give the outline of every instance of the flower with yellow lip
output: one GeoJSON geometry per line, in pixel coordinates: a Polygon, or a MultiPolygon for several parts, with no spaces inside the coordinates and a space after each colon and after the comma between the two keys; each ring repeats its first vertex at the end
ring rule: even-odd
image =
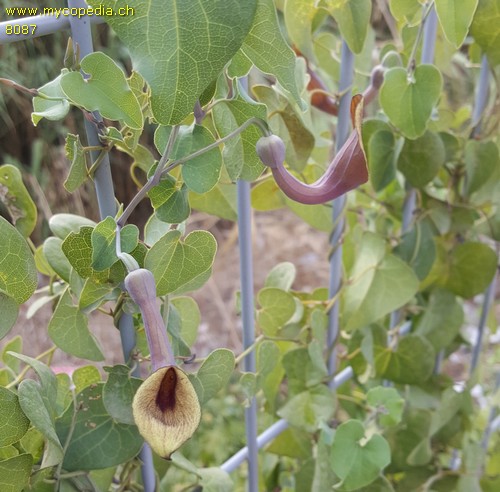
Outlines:
{"type": "Polygon", "coordinates": [[[148,377],[139,388],[135,395],[133,402],[133,415],[140,433],[158,455],[166,459],[170,459],[171,454],[190,438],[200,424],[201,412],[199,401],[193,386],[184,372],[176,366],[170,365],[157,370],[148,377]]]}

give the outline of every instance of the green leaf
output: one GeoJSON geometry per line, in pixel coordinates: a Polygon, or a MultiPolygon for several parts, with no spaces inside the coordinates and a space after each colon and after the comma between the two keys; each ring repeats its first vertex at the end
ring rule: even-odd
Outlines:
{"type": "Polygon", "coordinates": [[[102,284],[94,282],[91,278],[86,279],[79,295],[78,306],[79,310],[87,314],[101,305],[104,301],[113,296],[113,287],[108,284],[102,284]]]}
{"type": "Polygon", "coordinates": [[[342,481],[343,490],[349,491],[358,489],[371,483],[379,476],[381,472],[391,461],[391,455],[388,442],[380,435],[376,434],[368,438],[365,434],[365,430],[361,421],[351,420],[342,424],[336,429],[331,450],[331,464],[334,472],[342,481]]]}
{"type": "Polygon", "coordinates": [[[39,88],[38,91],[43,94],[52,98],[61,98],[57,100],[47,99],[39,96],[33,97],[33,108],[34,110],[31,116],[32,122],[36,126],[41,119],[45,118],[51,121],[55,121],[63,119],[68,114],[70,107],[70,105],[61,87],[61,80],[63,75],[69,71],[63,69],[60,75],[53,80],[39,88]]]}
{"type": "Polygon", "coordinates": [[[79,367],[72,373],[72,379],[75,387],[74,389],[77,394],[82,392],[85,388],[93,384],[101,383],[101,376],[99,371],[96,366],[90,365],[79,367]]]}
{"type": "Polygon", "coordinates": [[[356,260],[350,275],[350,280],[345,288],[343,314],[344,329],[351,331],[362,327],[380,319],[387,314],[401,307],[413,298],[419,287],[419,281],[413,272],[403,261],[391,254],[385,254],[385,243],[383,239],[371,233],[365,233],[361,242],[356,260]]]}
{"type": "Polygon", "coordinates": [[[403,384],[417,384],[422,383],[428,379],[432,374],[434,367],[434,358],[435,352],[431,343],[421,336],[412,334],[401,338],[395,351],[387,347],[375,346],[375,364],[377,372],[380,376],[395,382],[403,384]]]}
{"type": "Polygon", "coordinates": [[[464,315],[462,306],[457,301],[454,295],[447,290],[436,288],[432,292],[423,315],[418,321],[416,325],[415,333],[425,337],[433,346],[436,351],[440,350],[450,345],[450,344],[459,333],[464,321],[464,315]]]}
{"type": "MultiPolygon", "coordinates": [[[[258,157],[256,151],[256,142],[261,136],[261,131],[251,124],[247,129],[225,142],[222,154],[225,167],[231,180],[235,181],[239,178],[252,181],[262,174],[264,166],[258,157]]],[[[215,127],[220,137],[224,137],[253,117],[259,118],[265,121],[267,116],[266,107],[262,104],[248,102],[239,98],[229,101],[224,101],[214,106],[212,111],[215,127]]]]}
{"type": "Polygon", "coordinates": [[[189,192],[189,202],[192,208],[227,220],[236,221],[237,219],[237,192],[235,184],[224,184],[219,182],[214,188],[207,193],[203,194],[197,194],[193,192],[189,192]]]}
{"type": "Polygon", "coordinates": [[[378,386],[369,390],[366,396],[367,404],[375,408],[378,415],[378,422],[384,426],[393,426],[397,424],[401,421],[405,403],[405,401],[401,396],[396,389],[378,386]]]}
{"type": "Polygon", "coordinates": [[[63,241],[57,237],[48,237],[43,244],[43,253],[50,266],[63,281],[69,282],[72,268],[71,264],[63,252],[62,247],[63,241]]]}
{"type": "Polygon", "coordinates": [[[332,217],[331,206],[325,205],[305,205],[297,202],[286,197],[284,197],[286,205],[292,212],[314,228],[326,232],[331,232],[333,226],[332,217]]]}
{"type": "Polygon", "coordinates": [[[369,140],[367,148],[367,158],[370,171],[370,180],[374,190],[378,192],[384,189],[394,178],[396,174],[396,164],[395,160],[396,154],[394,133],[388,131],[383,130],[374,132],[369,140]]]}
{"type": "MultiPolygon", "coordinates": [[[[130,51],[134,67],[146,80],[151,88],[151,100],[153,115],[158,122],[165,125],[179,123],[192,112],[195,104],[202,94],[240,47],[252,24],[256,8],[256,0],[212,0],[208,3],[201,3],[195,0],[176,0],[166,3],[161,0],[150,0],[134,4],[134,16],[119,16],[107,17],[107,21],[130,51]]],[[[94,7],[102,4],[115,9],[128,6],[126,0],[112,1],[92,0],[89,4],[94,7]]]]}
{"type": "Polygon", "coordinates": [[[94,227],[96,223],[86,217],[70,214],[62,213],[53,215],[49,220],[49,227],[53,234],[63,241],[71,232],[78,233],[81,226],[87,226],[94,227]]]}
{"type": "Polygon", "coordinates": [[[251,30],[246,38],[242,47],[242,51],[252,62],[258,69],[265,73],[275,75],[281,86],[291,94],[295,102],[303,109],[304,109],[295,78],[295,55],[284,39],[281,33],[274,4],[272,0],[258,0],[258,5],[253,24],[251,30]]]}
{"type": "Polygon", "coordinates": [[[135,425],[132,409],[132,403],[134,395],[138,388],[142,384],[142,380],[130,377],[130,368],[123,365],[118,365],[111,367],[105,367],[105,371],[109,373],[108,379],[104,385],[102,393],[104,406],[111,417],[118,423],[135,425]]]}
{"type": "Polygon", "coordinates": [[[201,318],[199,308],[195,300],[190,297],[176,297],[170,301],[169,312],[167,324],[167,330],[172,338],[172,344],[174,352],[186,356],[190,355],[190,348],[196,340],[199,324],[201,318]]]}
{"type": "Polygon", "coordinates": [[[442,82],[441,74],[434,65],[418,65],[409,80],[407,72],[404,68],[397,67],[389,69],[386,73],[379,97],[380,104],[392,123],[409,139],[414,139],[424,134],[428,121],[440,95],[442,82]]]}
{"type": "Polygon", "coordinates": [[[29,426],[29,421],[23,412],[19,403],[18,396],[6,388],[0,387],[0,413],[1,417],[0,422],[0,448],[15,443],[21,439],[28,430],[29,426]]]}
{"type": "Polygon", "coordinates": [[[418,1],[412,0],[390,0],[390,9],[393,16],[399,21],[405,22],[410,25],[414,25],[417,20],[420,20],[420,14],[422,10],[422,5],[418,1]]]}
{"type": "Polygon", "coordinates": [[[435,0],[435,6],[437,15],[446,37],[456,48],[459,48],[465,40],[469,27],[471,24],[478,4],[478,0],[462,0],[459,5],[453,0],[435,0]]]}
{"type": "Polygon", "coordinates": [[[188,188],[184,183],[179,190],[177,187],[177,180],[172,176],[167,174],[158,185],[154,186],[148,193],[151,203],[155,210],[156,217],[162,221],[172,224],[177,224],[182,222],[188,218],[190,213],[190,206],[188,200],[188,188]]]}
{"type": "Polygon", "coordinates": [[[287,164],[295,171],[301,171],[306,165],[313,149],[315,144],[315,139],[313,134],[309,130],[304,123],[301,116],[289,102],[273,88],[261,85],[253,86],[253,91],[258,100],[266,104],[270,116],[269,123],[272,132],[282,138],[286,146],[286,154],[285,159],[287,164]]]}
{"type": "Polygon", "coordinates": [[[281,356],[280,351],[275,342],[266,340],[259,345],[257,353],[257,366],[258,370],[257,377],[257,386],[262,389],[267,401],[266,405],[273,413],[275,405],[278,389],[285,372],[280,364],[281,356]]]}
{"type": "Polygon", "coordinates": [[[220,390],[226,386],[234,369],[235,363],[234,353],[227,349],[217,349],[210,353],[201,366],[196,374],[189,374],[189,378],[195,387],[200,403],[203,404],[215,396],[220,390]]]}
{"type": "Polygon", "coordinates": [[[28,483],[30,477],[33,464],[33,457],[29,454],[22,454],[9,458],[10,459],[0,461],[0,483],[2,488],[2,492],[21,492],[28,483]]]}
{"type": "Polygon", "coordinates": [[[470,298],[483,292],[491,282],[495,274],[497,267],[497,257],[493,250],[485,244],[473,242],[466,242],[455,247],[449,256],[446,274],[440,279],[439,284],[444,286],[452,292],[464,298],[470,298]]]}
{"type": "Polygon", "coordinates": [[[401,242],[394,251],[398,256],[410,265],[420,281],[424,280],[430,272],[436,257],[436,248],[432,229],[428,221],[417,221],[412,229],[403,235],[401,242]]]}
{"type": "Polygon", "coordinates": [[[257,298],[258,302],[261,307],[258,311],[257,316],[257,321],[264,333],[269,336],[275,336],[280,328],[293,316],[296,307],[293,296],[289,293],[277,288],[267,287],[259,291],[257,298]]]}
{"type": "Polygon", "coordinates": [[[16,228],[24,237],[29,237],[35,228],[37,219],[37,209],[23,182],[21,172],[14,166],[9,164],[5,164],[0,167],[0,200],[5,205],[16,228]]]}
{"type": "Polygon", "coordinates": [[[408,465],[413,466],[421,466],[427,464],[432,457],[432,451],[430,447],[430,428],[432,415],[430,411],[419,408],[410,408],[405,412],[403,421],[401,425],[389,430],[388,439],[391,445],[392,454],[391,459],[392,461],[391,466],[398,467],[395,469],[407,469],[408,465]]]}
{"type": "Polygon", "coordinates": [[[500,64],[500,5],[498,0],[479,0],[473,21],[470,27],[470,33],[488,57],[489,62],[493,66],[500,64]]]}
{"type": "Polygon", "coordinates": [[[280,289],[284,291],[289,291],[291,288],[296,276],[296,268],[294,264],[290,262],[282,262],[273,267],[267,276],[263,287],[270,287],[280,289]]]}
{"type": "Polygon", "coordinates": [[[290,427],[276,437],[266,449],[266,452],[274,453],[280,456],[287,456],[292,458],[307,459],[312,456],[312,444],[309,434],[297,428],[290,427]]]}
{"type": "Polygon", "coordinates": [[[31,366],[35,371],[40,379],[41,387],[43,391],[42,393],[43,397],[49,408],[51,408],[51,402],[57,393],[57,382],[56,377],[50,368],[41,362],[28,356],[18,353],[8,352],[7,355],[20,360],[31,366]]]}
{"type": "Polygon", "coordinates": [[[0,339],[7,335],[15,323],[17,318],[18,314],[19,307],[17,303],[13,298],[1,291],[0,292],[0,310],[1,314],[0,321],[0,339]]]}
{"type": "Polygon", "coordinates": [[[200,483],[202,486],[204,492],[234,492],[234,484],[229,474],[221,469],[216,467],[212,467],[208,468],[201,468],[196,471],[201,476],[200,483]]]}
{"type": "MultiPolygon", "coordinates": [[[[108,216],[96,225],[91,234],[92,254],[92,267],[98,271],[102,271],[112,266],[118,259],[116,252],[116,222],[112,217],[108,216]]],[[[137,247],[139,232],[138,227],[132,224],[128,224],[121,229],[120,236],[121,251],[125,253],[131,253],[137,247]]]]}
{"type": "Polygon", "coordinates": [[[100,52],[95,52],[84,57],[80,63],[82,71],[89,75],[89,79],[85,79],[80,72],[70,72],[63,75],[61,82],[61,88],[73,104],[84,108],[88,111],[99,111],[103,117],[111,120],[120,121],[131,128],[140,130],[143,126],[142,110],[136,97],[128,85],[125,75],[119,66],[108,56],[100,52]]]}
{"type": "MultiPolygon", "coordinates": [[[[219,180],[222,163],[221,153],[218,146],[201,155],[185,162],[182,166],[182,176],[188,188],[198,193],[203,193],[207,192],[213,188],[219,180]]],[[[211,132],[206,128],[200,125],[194,124],[190,126],[181,126],[171,154],[171,159],[175,160],[183,158],[214,143],[215,140],[211,132]]],[[[156,147],[161,154],[164,153],[171,131],[171,127],[159,126],[156,131],[154,139],[156,147]]]]}
{"type": "Polygon", "coordinates": [[[73,305],[71,295],[67,289],[59,301],[51,319],[48,325],[48,333],[53,342],[64,351],[77,357],[95,361],[104,360],[104,356],[95,338],[88,329],[88,318],[77,307],[73,305]]]}
{"type": "Polygon", "coordinates": [[[399,170],[403,173],[410,184],[415,187],[422,188],[434,178],[445,161],[445,147],[440,137],[434,132],[426,131],[422,136],[413,140],[406,139],[398,159],[397,165],[399,170]]]}
{"type": "Polygon", "coordinates": [[[469,196],[488,182],[490,177],[499,169],[500,165],[499,149],[495,143],[491,141],[487,142],[482,142],[473,140],[469,140],[466,145],[465,150],[465,165],[466,175],[465,188],[466,192],[469,196]]]}
{"type": "Polygon", "coordinates": [[[290,395],[293,395],[315,386],[325,381],[328,375],[328,371],[325,362],[322,348],[317,340],[313,340],[310,344],[308,348],[302,348],[291,350],[284,355],[282,360],[282,364],[286,372],[290,395]]]}
{"type": "Polygon", "coordinates": [[[291,425],[296,426],[308,432],[314,432],[319,428],[320,424],[326,422],[332,417],[335,407],[335,398],[329,388],[323,385],[317,385],[311,389],[300,393],[291,398],[278,412],[279,416],[286,419],[291,425]]]}
{"type": "Polygon", "coordinates": [[[43,459],[42,467],[49,467],[59,463],[63,457],[63,449],[56,433],[54,425],[55,409],[57,390],[52,393],[47,388],[31,379],[25,379],[19,384],[18,391],[19,402],[24,413],[28,418],[33,426],[40,431],[47,440],[46,446],[43,459]]]}
{"type": "Polygon", "coordinates": [[[287,33],[291,41],[309,61],[315,59],[313,47],[312,32],[313,21],[318,11],[317,2],[313,0],[286,0],[284,7],[284,19],[287,33]]]}
{"type": "Polygon", "coordinates": [[[0,289],[15,300],[19,304],[21,304],[31,297],[37,286],[37,274],[36,267],[33,256],[25,240],[17,230],[2,217],[0,217],[0,237],[3,239],[0,242],[0,289]]]}
{"type": "Polygon", "coordinates": [[[216,252],[217,245],[213,235],[205,231],[194,231],[186,236],[185,240],[181,241],[181,232],[174,230],[169,232],[156,242],[148,252],[145,261],[145,268],[149,269],[154,274],[157,286],[157,295],[160,296],[171,293],[182,293],[197,289],[203,285],[209,277],[216,252]]]}
{"type": "Polygon", "coordinates": [[[9,352],[16,352],[18,353],[22,352],[23,343],[21,335],[16,336],[11,338],[3,343],[3,348],[1,354],[1,360],[5,366],[12,370],[14,373],[18,373],[20,370],[20,359],[15,356],[10,354],[9,352]]]}
{"type": "MultiPolygon", "coordinates": [[[[117,262],[109,269],[102,271],[97,271],[92,268],[92,227],[81,226],[78,233],[73,232],[68,235],[62,244],[62,250],[72,266],[79,276],[85,279],[91,277],[96,283],[106,283],[104,282],[118,283],[124,279],[126,272],[124,267],[121,262],[117,262]]],[[[139,246],[131,253],[134,256],[136,252],[140,254],[139,246]]]]}
{"type": "Polygon", "coordinates": [[[67,471],[102,469],[118,465],[127,461],[136,456],[143,444],[143,440],[139,434],[136,426],[117,423],[107,412],[102,398],[103,384],[95,384],[86,388],[76,396],[76,403],[81,411],[76,410],[72,403],[56,423],[57,434],[62,442],[66,442],[72,427],[73,431],[64,458],[63,467],[67,471]]]}
{"type": "Polygon", "coordinates": [[[81,186],[85,182],[88,177],[88,173],[85,154],[83,147],[80,141],[79,135],[68,134],[66,138],[65,148],[66,156],[70,162],[70,170],[64,184],[65,189],[69,192],[73,192],[81,186]]]}
{"type": "Polygon", "coordinates": [[[341,33],[346,42],[353,53],[358,54],[362,51],[367,34],[371,13],[371,0],[348,0],[343,2],[336,8],[335,2],[333,8],[328,9],[337,22],[341,33]]]}
{"type": "Polygon", "coordinates": [[[279,209],[285,207],[285,200],[284,195],[275,181],[272,175],[266,177],[261,181],[254,185],[251,190],[251,200],[252,208],[259,211],[267,211],[279,209]]]}

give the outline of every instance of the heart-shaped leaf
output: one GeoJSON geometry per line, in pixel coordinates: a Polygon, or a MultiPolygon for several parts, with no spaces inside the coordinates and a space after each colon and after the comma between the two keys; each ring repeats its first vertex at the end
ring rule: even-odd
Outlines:
{"type": "Polygon", "coordinates": [[[399,170],[403,173],[408,181],[412,186],[420,188],[424,186],[434,178],[445,161],[445,147],[440,137],[434,132],[426,131],[422,136],[413,140],[406,139],[398,159],[397,166],[399,170]]]}
{"type": "Polygon", "coordinates": [[[293,296],[289,293],[277,288],[268,287],[261,290],[258,295],[258,301],[261,307],[258,312],[258,323],[266,335],[271,336],[276,335],[278,329],[282,327],[293,315],[295,311],[295,302],[293,296]]]}
{"type": "Polygon", "coordinates": [[[391,121],[407,138],[414,139],[424,134],[433,109],[437,102],[441,91],[442,79],[439,70],[432,65],[423,64],[417,67],[410,78],[407,71],[403,68],[399,67],[392,68],[386,72],[383,84],[380,91],[380,102],[383,109],[391,121]]]}
{"type": "MultiPolygon", "coordinates": [[[[146,80],[151,88],[151,99],[153,115],[158,122],[165,125],[180,123],[192,111],[197,100],[241,46],[252,24],[256,9],[256,0],[212,0],[208,2],[200,2],[196,0],[148,0],[134,3],[134,16],[114,16],[105,18],[130,51],[134,67],[146,80]]],[[[114,9],[128,7],[128,0],[92,0],[88,3],[94,7],[101,5],[114,9]]]]}
{"type": "Polygon", "coordinates": [[[355,330],[376,321],[390,312],[402,306],[411,299],[418,290],[419,282],[412,270],[403,261],[391,254],[385,254],[385,243],[383,239],[371,233],[367,233],[363,236],[357,257],[351,273],[351,279],[345,290],[344,297],[344,330],[355,330]]]}
{"type": "Polygon", "coordinates": [[[118,423],[109,415],[103,401],[103,384],[92,384],[79,393],[74,401],[86,411],[76,411],[73,402],[55,424],[60,441],[66,443],[63,468],[68,471],[81,470],[91,470],[112,467],[129,460],[138,453],[143,443],[136,426],[118,423]],[[81,452],[85,449],[92,449],[91,453],[81,452]]]}
{"type": "Polygon", "coordinates": [[[435,0],[435,6],[437,15],[446,37],[456,48],[460,47],[466,36],[478,4],[478,0],[462,0],[458,3],[454,0],[435,0]]]}
{"type": "Polygon", "coordinates": [[[227,349],[217,349],[210,353],[201,366],[197,373],[188,375],[195,389],[201,404],[205,403],[216,395],[220,390],[226,386],[234,369],[235,363],[234,353],[227,349]]]}
{"type": "Polygon", "coordinates": [[[351,420],[342,424],[336,429],[331,449],[331,464],[334,472],[342,481],[342,489],[348,491],[355,490],[371,483],[378,477],[380,473],[391,461],[391,454],[388,442],[380,435],[376,434],[367,439],[362,422],[351,420]]]}
{"type": "Polygon", "coordinates": [[[103,117],[113,120],[123,121],[129,128],[140,129],[143,125],[143,117],[141,108],[134,94],[128,84],[124,73],[110,57],[100,52],[95,52],[84,57],[81,61],[81,70],[91,77],[86,80],[80,72],[69,72],[62,76],[61,86],[65,94],[75,105],[83,107],[89,111],[99,111],[103,117]]]}
{"type": "Polygon", "coordinates": [[[169,232],[156,242],[148,252],[145,259],[145,268],[153,272],[157,286],[157,294],[161,296],[174,292],[178,294],[194,290],[202,286],[209,278],[216,251],[217,245],[213,235],[205,231],[195,231],[191,233],[182,242],[180,231],[174,230],[169,232]]]}
{"type": "Polygon", "coordinates": [[[375,346],[375,366],[379,375],[392,381],[403,384],[417,384],[422,383],[428,379],[432,374],[434,366],[434,356],[435,352],[433,346],[426,339],[419,335],[409,335],[402,338],[399,342],[396,350],[394,351],[389,347],[375,346]]]}

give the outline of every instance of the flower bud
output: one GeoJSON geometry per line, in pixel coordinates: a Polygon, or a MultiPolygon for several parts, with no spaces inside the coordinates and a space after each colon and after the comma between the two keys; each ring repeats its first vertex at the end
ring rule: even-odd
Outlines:
{"type": "Polygon", "coordinates": [[[285,147],[284,143],[278,135],[262,136],[257,142],[256,146],[256,150],[259,157],[264,164],[272,168],[275,168],[284,163],[285,157],[285,147]]]}
{"type": "Polygon", "coordinates": [[[170,459],[171,454],[192,436],[199,424],[201,416],[201,410],[197,395],[193,386],[185,373],[176,366],[167,366],[159,369],[148,377],[139,388],[135,395],[132,406],[134,418],[140,433],[158,455],[166,459],[170,459]]]}

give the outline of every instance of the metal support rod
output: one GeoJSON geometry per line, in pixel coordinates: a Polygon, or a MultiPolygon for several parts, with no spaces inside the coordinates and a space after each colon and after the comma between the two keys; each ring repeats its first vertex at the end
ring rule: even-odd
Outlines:
{"type": "MultiPolygon", "coordinates": [[[[335,149],[337,153],[348,138],[350,120],[349,114],[351,97],[350,88],[353,82],[354,66],[354,56],[345,41],[343,41],[341,51],[341,71],[339,85],[339,92],[343,93],[339,105],[335,149]]],[[[330,258],[329,298],[333,298],[338,292],[342,283],[342,240],[345,225],[344,212],[346,201],[345,195],[333,200],[333,220],[334,228],[331,234],[330,241],[332,252],[330,258]]],[[[334,374],[336,367],[336,355],[335,344],[339,331],[339,303],[337,300],[333,305],[329,313],[327,336],[328,358],[328,369],[330,374],[334,374]]],[[[334,383],[332,379],[330,385],[334,383]]]]}
{"type": "Polygon", "coordinates": [[[472,115],[472,123],[474,127],[471,137],[473,138],[477,136],[481,129],[481,120],[488,101],[489,89],[489,74],[490,70],[488,61],[486,55],[483,55],[481,65],[479,79],[476,93],[475,102],[472,115]]]}
{"type": "MultiPolygon", "coordinates": [[[[94,182],[100,215],[102,219],[108,216],[114,217],[116,213],[116,204],[109,157],[106,153],[94,175],[94,182]]],[[[81,57],[93,52],[93,48],[90,23],[87,17],[69,17],[73,41],[79,44],[81,57]]],[[[118,323],[119,327],[123,353],[126,362],[130,362],[130,356],[136,342],[132,316],[123,313],[118,323]]],[[[142,464],[141,470],[145,492],[154,492],[156,488],[156,480],[150,445],[144,444],[140,453],[142,464]]],[[[89,146],[100,146],[98,133],[95,126],[85,120],[85,128],[89,146]]],[[[86,3],[82,0],[69,0],[67,5],[71,8],[86,8],[86,3]]],[[[133,372],[133,376],[141,376],[138,365],[133,372]]],[[[96,151],[91,154],[94,163],[100,152],[96,151]]],[[[97,119],[101,120],[100,115],[94,114],[97,119]]]]}
{"type": "Polygon", "coordinates": [[[496,283],[497,275],[495,272],[495,276],[485,292],[481,313],[478,325],[478,331],[476,341],[473,350],[470,368],[470,376],[473,375],[477,367],[482,347],[484,333],[486,325],[487,317],[494,299],[496,288],[496,283]]]}
{"type": "MultiPolygon", "coordinates": [[[[248,182],[240,180],[237,185],[238,230],[239,236],[241,294],[241,309],[243,333],[243,350],[251,346],[255,340],[254,307],[253,280],[253,267],[251,221],[250,186],[248,182]]],[[[258,492],[258,455],[257,432],[257,406],[256,399],[252,397],[249,407],[245,409],[247,452],[245,458],[248,464],[248,492],[258,492]]],[[[244,370],[248,372],[256,372],[255,350],[251,350],[244,359],[244,370]]]]}

